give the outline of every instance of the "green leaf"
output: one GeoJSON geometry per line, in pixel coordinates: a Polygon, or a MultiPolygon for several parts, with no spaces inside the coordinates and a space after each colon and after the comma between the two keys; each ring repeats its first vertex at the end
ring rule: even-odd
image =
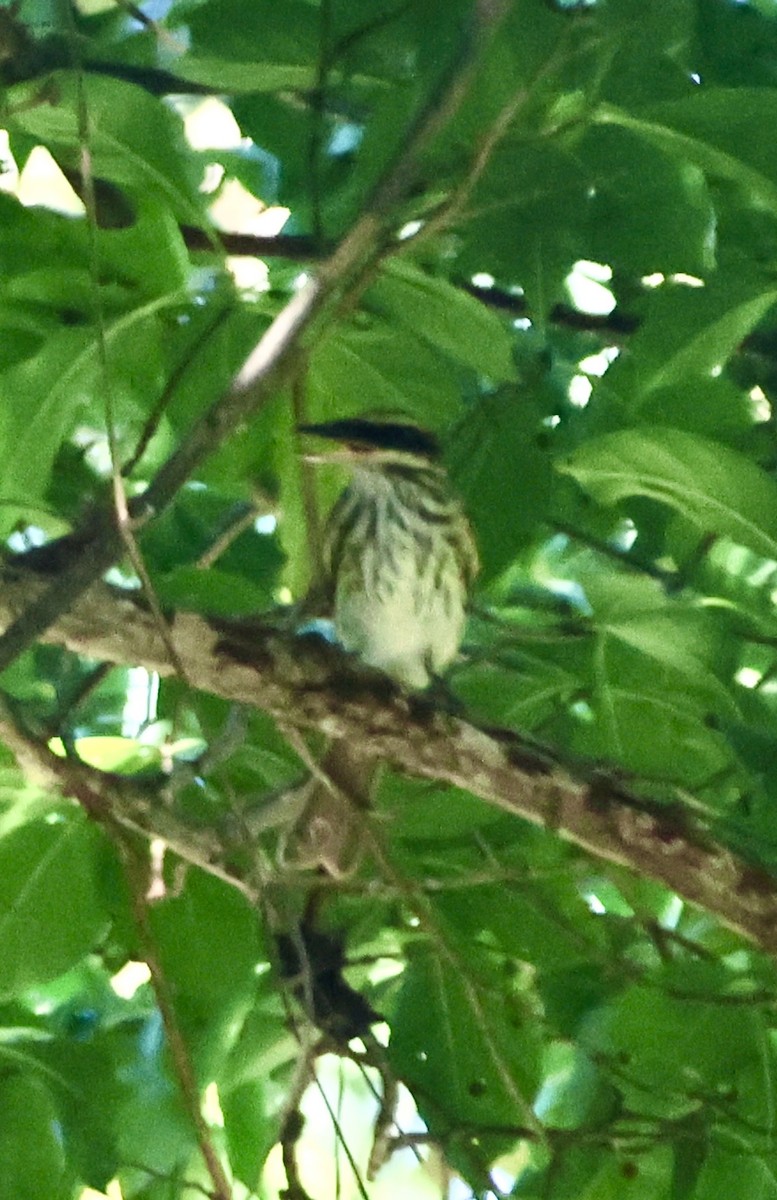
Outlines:
{"type": "Polygon", "coordinates": [[[777,484],[751,462],[736,452],[699,436],[670,428],[656,428],[619,431],[587,441],[566,460],[558,464],[559,470],[574,477],[599,503],[611,506],[632,495],[648,496],[676,509],[703,532],[725,536],[769,558],[777,557],[777,484]]]}
{"type": "Polygon", "coordinates": [[[449,453],[452,476],[475,529],[485,581],[505,568],[527,541],[545,507],[552,479],[552,463],[542,438],[541,412],[533,398],[524,395],[516,388],[507,387],[470,408],[453,432],[449,453]]]}
{"type": "Polygon", "coordinates": [[[692,1200],[728,1200],[735,1195],[752,1200],[777,1200],[777,1162],[772,1154],[766,1159],[745,1150],[738,1152],[723,1146],[713,1146],[692,1196],[692,1200]]]}
{"type": "Polygon", "coordinates": [[[189,1012],[211,1016],[216,1008],[230,1005],[253,986],[255,965],[263,956],[257,921],[251,908],[240,894],[220,881],[201,872],[193,871],[188,873],[186,886],[180,895],[169,897],[154,907],[152,914],[155,933],[166,977],[189,1012]]]}
{"type": "MultiPolygon", "coordinates": [[[[106,423],[103,352],[107,357],[115,416],[127,417],[128,408],[136,416],[143,382],[150,392],[149,382],[159,379],[159,327],[154,323],[158,313],[178,305],[183,297],[178,292],[155,298],[116,319],[101,333],[97,326],[59,330],[53,333],[39,353],[15,365],[0,375],[0,385],[7,394],[14,394],[15,403],[0,406],[0,452],[5,458],[1,497],[7,502],[40,500],[45,495],[57,453],[79,418],[88,420],[100,431],[106,423]]],[[[0,526],[10,531],[17,519],[17,511],[7,506],[0,514],[0,526]]],[[[23,503],[17,506],[24,513],[23,503]]]]}
{"type": "Polygon", "coordinates": [[[458,382],[452,365],[421,340],[404,320],[374,318],[366,326],[352,325],[341,326],[319,344],[311,356],[308,377],[308,390],[311,412],[320,420],[372,410],[411,412],[421,423],[436,427],[449,423],[459,410],[458,382]]]}
{"type": "MultiPolygon", "coordinates": [[[[575,883],[561,872],[559,880],[546,884],[533,882],[524,887],[506,888],[502,885],[473,885],[464,892],[444,896],[439,903],[451,927],[456,929],[460,937],[476,942],[485,935],[506,953],[530,964],[540,973],[568,969],[585,960],[578,938],[569,926],[569,916],[589,925],[586,906],[575,883]]],[[[503,853],[502,839],[494,838],[503,853]]],[[[520,876],[520,867],[516,867],[516,875],[520,876]]]]}
{"type": "Polygon", "coordinates": [[[714,728],[715,705],[689,683],[681,672],[670,669],[659,670],[648,661],[636,659],[605,641],[599,652],[589,702],[591,720],[580,720],[572,739],[576,752],[591,760],[612,759],[630,771],[651,778],[676,781],[689,787],[701,787],[707,779],[732,769],[732,757],[724,739],[714,728]],[[650,739],[643,736],[646,728],[652,730],[650,739]]]}
{"type": "Polygon", "coordinates": [[[460,230],[463,241],[457,264],[461,273],[489,272],[503,284],[518,285],[526,298],[527,310],[542,325],[555,303],[565,298],[563,285],[576,260],[591,257],[587,230],[591,188],[578,158],[548,138],[539,142],[517,137],[497,146],[481,179],[476,186],[460,230]]]}
{"type": "Polygon", "coordinates": [[[599,1073],[590,1059],[575,1046],[559,1041],[548,1044],[544,1059],[544,1077],[534,1108],[546,1124],[554,1128],[574,1129],[584,1124],[590,1117],[592,1106],[601,1082],[599,1073]]]}
{"type": "Polygon", "coordinates": [[[379,791],[375,801],[377,811],[384,812],[392,823],[390,827],[393,835],[404,840],[415,839],[435,841],[459,839],[466,843],[471,839],[473,831],[500,819],[500,814],[466,791],[449,787],[439,787],[424,781],[411,779],[385,771],[381,773],[379,791]]]}
{"type": "Polygon", "coordinates": [[[721,441],[746,450],[751,448],[759,431],[753,423],[753,399],[728,376],[712,377],[708,374],[695,377],[691,376],[685,379],[681,387],[674,384],[651,392],[640,404],[640,421],[648,424],[669,425],[721,441]]]}
{"type": "Polygon", "coordinates": [[[662,149],[628,129],[594,125],[578,149],[594,190],[590,206],[591,238],[589,257],[644,276],[653,272],[702,274],[714,266],[716,217],[706,179],[700,169],[665,153],[662,149]]]}
{"type": "Polygon", "coordinates": [[[196,1136],[177,1081],[172,1075],[160,1015],[155,1011],[142,1020],[126,1021],[107,1033],[102,1043],[110,1055],[114,1080],[122,1085],[118,1095],[108,1093],[112,1103],[115,1156],[123,1192],[131,1194],[148,1183],[148,1171],[174,1178],[191,1159],[196,1147],[196,1136]]]}
{"type": "Polygon", "coordinates": [[[494,382],[515,380],[516,372],[512,356],[511,339],[505,322],[476,299],[444,279],[430,275],[406,260],[394,257],[385,264],[381,276],[368,293],[367,302],[442,352],[494,382]]]}
{"type": "Polygon", "coordinates": [[[777,212],[777,168],[762,130],[772,128],[777,119],[777,93],[771,88],[741,88],[733,89],[700,87],[684,100],[675,100],[635,110],[633,114],[608,106],[601,106],[593,117],[601,123],[617,124],[633,130],[650,139],[678,159],[695,165],[710,175],[732,180],[746,192],[750,199],[777,212]]]}
{"type": "Polygon", "coordinates": [[[687,1200],[695,1195],[695,1186],[707,1158],[708,1148],[706,1124],[703,1117],[696,1123],[689,1121],[687,1140],[679,1140],[674,1147],[674,1159],[671,1170],[671,1191],[668,1200],[687,1200]]]}
{"type": "MultiPolygon", "coordinates": [[[[206,571],[194,566],[182,566],[162,577],[158,577],[155,584],[158,596],[162,603],[178,610],[230,617],[247,615],[260,612],[272,603],[273,589],[260,583],[253,583],[239,576],[211,568],[206,571]]],[[[276,570],[280,565],[280,556],[276,551],[274,557],[276,570]]]]}
{"type": "Polygon", "coordinates": [[[700,56],[697,68],[705,84],[748,87],[765,85],[772,87],[775,81],[774,61],[777,56],[777,25],[774,20],[774,0],[754,0],[746,5],[717,3],[706,0],[699,12],[698,36],[700,56]]]}
{"type": "Polygon", "coordinates": [[[131,279],[139,297],[150,299],[155,296],[182,295],[191,283],[191,265],[179,223],[170,207],[152,193],[137,199],[133,223],[127,227],[98,231],[98,256],[101,274],[111,269],[122,283],[131,279]]]}
{"type": "Polygon", "coordinates": [[[176,73],[180,79],[232,93],[252,93],[275,92],[285,89],[308,89],[315,84],[315,66],[311,63],[256,61],[235,62],[225,57],[198,55],[187,55],[176,66],[176,73]]]}
{"type": "MultiPolygon", "coordinates": [[[[638,1111],[649,1114],[688,1113],[697,1110],[699,1094],[730,1087],[740,1071],[751,1065],[763,1064],[763,1018],[756,1008],[736,1007],[669,995],[657,988],[633,986],[591,1018],[583,1032],[583,1044],[597,1061],[620,1062],[625,1069],[621,1079],[616,1073],[615,1082],[638,1111]],[[667,1047],[671,1047],[673,1087],[666,1087],[667,1047]]],[[[762,1086],[768,1088],[771,1080],[762,1074],[762,1086]]]]}
{"type": "MultiPolygon", "coordinates": [[[[689,74],[691,52],[697,49],[694,41],[698,27],[706,25],[708,18],[706,10],[703,17],[698,16],[695,3],[684,0],[675,4],[646,6],[639,0],[617,0],[609,6],[608,37],[611,41],[608,50],[597,58],[598,65],[606,70],[601,93],[623,105],[644,104],[661,98],[687,96],[693,87],[689,74]]],[[[703,69],[693,58],[693,68],[703,69]]]]}
{"type": "Polygon", "coordinates": [[[515,999],[499,994],[495,987],[480,987],[472,971],[464,978],[460,965],[453,964],[436,947],[420,946],[414,950],[402,978],[402,987],[394,1016],[389,1053],[393,1067],[416,1094],[422,1115],[432,1132],[444,1133],[464,1126],[468,1131],[485,1130],[471,1154],[476,1164],[488,1145],[506,1147],[512,1140],[509,1135],[488,1135],[486,1130],[531,1122],[531,1104],[538,1074],[537,1045],[529,1015],[515,999]]]}
{"type": "Polygon", "coordinates": [[[55,1093],[67,1159],[81,1181],[102,1192],[116,1173],[118,1164],[117,1143],[120,1133],[122,1108],[130,1096],[140,1092],[153,1104],[158,1124],[164,1125],[165,1116],[158,1107],[150,1065],[153,1051],[140,1035],[147,1031],[150,1000],[121,1002],[106,977],[102,996],[90,987],[84,971],[81,977],[70,998],[58,1005],[45,993],[39,1002],[52,1007],[49,1041],[35,1052],[55,1093]]]}
{"type": "Polygon", "coordinates": [[[630,1154],[627,1149],[619,1154],[610,1154],[588,1186],[576,1194],[576,1200],[669,1200],[668,1177],[672,1162],[671,1149],[667,1146],[657,1146],[644,1153],[630,1154]]]}
{"type": "Polygon", "coordinates": [[[95,880],[97,833],[76,813],[50,823],[36,822],[27,824],[13,830],[0,840],[0,956],[3,966],[0,976],[0,997],[12,997],[37,984],[44,983],[70,968],[94,947],[107,928],[108,920],[100,899],[95,880]]]}
{"type": "MultiPolygon", "coordinates": [[[[2,376],[3,389],[16,397],[16,404],[4,404],[0,410],[0,453],[4,455],[3,498],[7,503],[16,501],[23,512],[22,498],[32,503],[43,498],[49,482],[49,474],[60,444],[86,399],[76,368],[91,357],[94,346],[92,335],[86,331],[63,329],[49,340],[43,352],[15,365],[2,376]]],[[[6,535],[16,522],[17,512],[5,507],[0,515],[6,535]]]]}
{"type": "MultiPolygon", "coordinates": [[[[187,299],[181,314],[183,334],[175,344],[167,366],[168,378],[176,383],[165,412],[174,432],[179,435],[188,429],[210,404],[227,389],[236,372],[267,327],[277,306],[256,302],[238,304],[231,288],[225,284],[214,292],[207,304],[202,304],[202,295],[187,299]]],[[[213,482],[216,491],[226,491],[229,484],[239,479],[238,495],[246,496],[245,479],[264,465],[261,453],[268,439],[266,426],[260,412],[249,426],[219,448],[209,461],[202,465],[198,477],[213,482]]],[[[142,465],[148,470],[148,455],[142,465]]],[[[166,342],[171,341],[168,329],[166,342]]]]}
{"type": "Polygon", "coordinates": [[[521,655],[512,669],[503,668],[491,662],[468,664],[456,671],[454,681],[455,691],[466,703],[490,721],[526,731],[543,724],[566,709],[581,687],[581,672],[573,669],[574,664],[571,660],[563,667],[552,661],[545,662],[537,656],[521,655]]]}
{"type": "MultiPolygon", "coordinates": [[[[270,0],[253,0],[249,6],[242,0],[209,0],[208,4],[200,6],[189,13],[186,20],[195,61],[200,52],[230,60],[258,64],[267,64],[270,68],[285,64],[296,66],[307,64],[311,73],[315,66],[318,52],[318,18],[315,10],[301,0],[287,0],[281,8],[270,0]]],[[[293,87],[299,84],[286,80],[273,86],[277,88],[285,86],[293,87]]],[[[184,68],[188,56],[183,57],[184,68]]],[[[175,24],[175,12],[171,20],[175,24]]]]}
{"type": "Polygon", "coordinates": [[[702,288],[662,287],[651,299],[647,318],[633,340],[628,357],[614,363],[603,382],[606,389],[615,389],[627,411],[636,411],[652,393],[672,388],[679,392],[690,382],[715,380],[742,342],[777,303],[777,289],[729,279],[725,283],[719,278],[702,288]]]}
{"type": "MultiPolygon", "coordinates": [[[[286,1000],[277,989],[273,978],[268,971],[257,979],[256,987],[245,1010],[245,1017],[218,1077],[220,1091],[224,1097],[245,1087],[249,1088],[256,1084],[266,1089],[269,1078],[276,1078],[280,1072],[293,1069],[297,1048],[293,1032],[288,1028],[288,1011],[286,1000]]],[[[277,1114],[268,1094],[267,1109],[273,1107],[273,1121],[277,1114]]],[[[244,1101],[249,1101],[248,1093],[237,1105],[242,1109],[244,1101]]]]}
{"type": "Polygon", "coordinates": [[[710,665],[704,663],[693,644],[692,637],[699,624],[694,618],[695,614],[686,614],[686,620],[679,612],[663,613],[648,609],[639,615],[625,617],[621,620],[615,619],[602,625],[603,631],[635,649],[654,662],[681,672],[691,685],[725,700],[726,696],[721,686],[712,673],[710,665]]]}
{"type": "Polygon", "coordinates": [[[89,148],[91,168],[97,178],[113,181],[140,195],[149,192],[168,205],[179,218],[200,225],[204,220],[203,205],[198,189],[199,175],[187,150],[181,121],[171,109],[161,105],[141,87],[99,75],[87,75],[80,81],[74,72],[57,72],[50,77],[49,87],[52,100],[47,103],[29,103],[22,92],[22,85],[9,94],[11,109],[10,127],[34,138],[74,167],[78,164],[83,139],[79,114],[84,103],[89,115],[89,148]]]}
{"type": "Polygon", "coordinates": [[[726,631],[710,612],[695,606],[681,606],[676,599],[668,600],[660,586],[654,581],[604,569],[598,564],[580,562],[577,575],[592,609],[597,635],[646,658],[646,671],[653,672],[661,668],[682,675],[682,692],[695,694],[719,705],[730,719],[737,714],[730,694],[729,682],[736,669],[736,659],[728,651],[726,631]]]}
{"type": "Polygon", "coordinates": [[[65,1155],[59,1130],[58,1114],[49,1091],[39,1078],[15,1073],[0,1080],[0,1200],[67,1200],[72,1194],[72,1180],[68,1178],[65,1155]]]}
{"type": "MultiPolygon", "coordinates": [[[[80,760],[104,772],[114,772],[125,775],[145,773],[156,774],[163,770],[161,754],[159,748],[138,742],[131,738],[115,736],[79,737],[75,742],[76,752],[80,760]]],[[[64,756],[66,752],[59,739],[52,739],[51,747],[54,752],[64,756]]]]}
{"type": "MultiPolygon", "coordinates": [[[[512,112],[511,130],[524,133],[524,122],[531,127],[536,116],[534,105],[539,107],[546,98],[556,99],[560,90],[565,96],[581,83],[587,64],[580,62],[584,55],[574,53],[585,40],[584,32],[573,50],[561,4],[539,6],[532,0],[514,0],[505,11],[483,54],[480,68],[458,111],[436,140],[431,152],[432,166],[443,165],[448,169],[461,156],[463,148],[476,146],[484,128],[501,127],[506,112],[512,112]]],[[[421,35],[433,55],[440,22],[440,5],[426,2],[428,17],[421,35]]],[[[480,174],[484,164],[480,162],[476,173],[480,174]]],[[[453,6],[445,6],[446,17],[453,6]]]]}
{"type": "Polygon", "coordinates": [[[304,226],[311,222],[310,208],[312,180],[310,173],[310,114],[303,108],[295,104],[285,92],[278,95],[253,92],[249,94],[236,96],[232,110],[241,130],[264,154],[271,155],[280,167],[274,173],[275,201],[291,208],[296,222],[304,226]]]}
{"type": "Polygon", "coordinates": [[[242,530],[218,557],[218,566],[198,566],[198,560],[237,524],[252,516],[250,505],[218,494],[214,489],[192,489],[181,493],[177,501],[141,540],[146,560],[154,575],[155,586],[161,602],[176,609],[213,615],[238,616],[260,612],[274,604],[283,560],[277,539],[271,535],[260,534],[251,526],[242,530]]]}
{"type": "Polygon", "coordinates": [[[264,1082],[252,1081],[221,1095],[221,1106],[228,1145],[230,1162],[235,1175],[251,1192],[259,1192],[263,1167],[267,1156],[277,1137],[278,1130],[274,1122],[268,1129],[264,1124],[268,1105],[267,1089],[264,1082]]]}

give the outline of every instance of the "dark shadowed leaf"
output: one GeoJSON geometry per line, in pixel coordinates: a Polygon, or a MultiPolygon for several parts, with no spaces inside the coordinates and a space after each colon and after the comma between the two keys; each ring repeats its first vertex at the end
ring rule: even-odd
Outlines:
{"type": "Polygon", "coordinates": [[[613,505],[632,495],[648,496],[680,511],[703,532],[723,535],[767,557],[777,557],[777,484],[742,455],[698,436],[670,428],[624,430],[592,440],[559,465],[561,470],[573,476],[600,504],[613,505]]]}

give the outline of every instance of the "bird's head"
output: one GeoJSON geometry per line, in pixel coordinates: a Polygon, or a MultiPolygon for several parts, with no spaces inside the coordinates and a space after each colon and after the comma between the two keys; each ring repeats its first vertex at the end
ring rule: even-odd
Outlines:
{"type": "Polygon", "coordinates": [[[437,461],[441,452],[436,436],[404,416],[377,417],[371,416],[345,418],[317,424],[305,424],[298,426],[298,432],[318,437],[335,444],[335,448],[304,454],[306,461],[317,463],[339,463],[346,466],[367,468],[397,465],[412,468],[424,468],[437,461]]]}

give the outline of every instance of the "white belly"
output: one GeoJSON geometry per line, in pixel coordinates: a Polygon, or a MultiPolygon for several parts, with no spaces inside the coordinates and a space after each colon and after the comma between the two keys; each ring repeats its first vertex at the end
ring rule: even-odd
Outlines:
{"type": "Polygon", "coordinates": [[[386,672],[404,686],[413,689],[424,688],[432,675],[440,674],[456,655],[462,636],[464,621],[464,586],[456,570],[435,571],[432,562],[420,563],[409,554],[404,568],[392,574],[390,583],[385,579],[374,580],[366,563],[363,588],[338,588],[335,601],[335,626],[340,643],[368,664],[386,672]],[[440,574],[448,581],[440,586],[440,574]]]}

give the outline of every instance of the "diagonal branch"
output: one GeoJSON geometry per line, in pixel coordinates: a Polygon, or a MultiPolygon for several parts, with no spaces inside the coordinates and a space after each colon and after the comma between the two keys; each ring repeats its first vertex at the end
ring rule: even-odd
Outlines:
{"type": "MultiPolygon", "coordinates": [[[[144,493],[130,502],[129,518],[140,525],[161,513],[196,468],[258,411],[289,367],[297,348],[317,317],[365,274],[366,268],[384,254],[396,207],[410,192],[418,176],[422,152],[458,111],[472,82],[479,56],[505,11],[505,0],[473,0],[471,19],[460,46],[439,86],[432,92],[409,128],[402,150],[379,179],[361,215],[332,255],[282,309],[239,369],[227,392],[202,416],[157,473],[144,493]]],[[[31,643],[35,641],[121,556],[124,540],[111,501],[106,503],[71,540],[73,559],[51,587],[42,590],[31,605],[13,620],[0,639],[0,673],[31,643]]]]}
{"type": "MultiPolygon", "coordinates": [[[[703,821],[687,808],[652,799],[627,788],[619,778],[594,771],[569,772],[557,757],[511,731],[482,729],[472,722],[453,718],[398,693],[385,677],[361,671],[357,676],[337,650],[316,638],[294,636],[257,621],[217,625],[189,613],[176,617],[169,631],[193,687],[264,710],[286,727],[318,731],[333,739],[343,739],[408,774],[458,787],[515,816],[552,830],[595,856],[656,879],[767,950],[777,951],[777,879],[712,839],[703,821]]],[[[173,670],[163,639],[150,614],[128,596],[97,583],[46,631],[45,640],[103,661],[141,666],[167,676],[173,670]]],[[[128,789],[116,792],[112,817],[169,840],[181,854],[238,885],[242,883],[221,866],[218,835],[211,831],[191,835],[176,825],[169,811],[128,789]]],[[[0,628],[45,585],[27,572],[0,570],[0,628]]]]}

